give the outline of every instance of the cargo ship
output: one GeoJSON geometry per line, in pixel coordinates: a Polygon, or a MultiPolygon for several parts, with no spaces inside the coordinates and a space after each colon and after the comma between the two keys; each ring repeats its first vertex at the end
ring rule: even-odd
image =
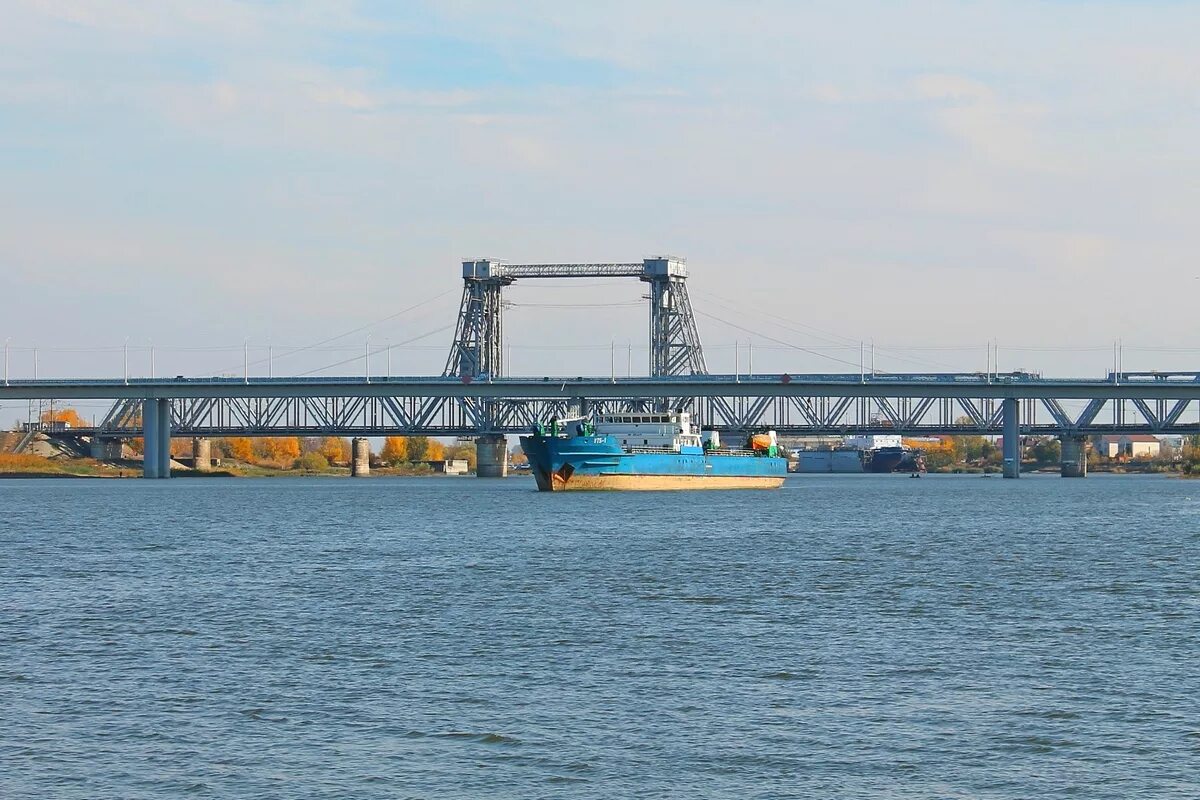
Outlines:
{"type": "Polygon", "coordinates": [[[551,419],[549,426],[535,425],[531,435],[520,437],[521,446],[528,459],[540,491],[601,490],[762,489],[779,488],[787,474],[787,460],[780,456],[774,432],[752,435],[743,448],[722,447],[717,432],[694,432],[688,411],[600,415],[563,420],[551,419]]]}
{"type": "Polygon", "coordinates": [[[893,434],[875,435],[850,437],[845,440],[846,445],[862,450],[864,471],[874,473],[909,472],[920,472],[925,470],[921,454],[905,445],[901,436],[893,434]]]}
{"type": "Polygon", "coordinates": [[[925,471],[924,459],[921,453],[906,446],[897,446],[880,448],[864,452],[864,466],[866,471],[874,473],[890,473],[894,472],[917,473],[925,471]]]}
{"type": "Polygon", "coordinates": [[[838,447],[810,450],[798,449],[793,451],[791,471],[801,473],[883,473],[900,472],[919,473],[926,470],[921,452],[908,447],[898,435],[869,435],[845,438],[838,447]]]}

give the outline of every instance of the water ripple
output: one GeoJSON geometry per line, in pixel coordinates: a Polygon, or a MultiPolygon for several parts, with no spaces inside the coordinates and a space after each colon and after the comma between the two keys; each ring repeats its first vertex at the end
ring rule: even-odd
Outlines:
{"type": "Polygon", "coordinates": [[[8,798],[179,797],[614,797],[859,798],[1200,797],[1199,540],[1194,483],[1147,477],[986,481],[949,477],[913,482],[888,476],[815,476],[791,480],[781,492],[543,496],[528,481],[410,480],[0,481],[0,797],[8,798]]]}

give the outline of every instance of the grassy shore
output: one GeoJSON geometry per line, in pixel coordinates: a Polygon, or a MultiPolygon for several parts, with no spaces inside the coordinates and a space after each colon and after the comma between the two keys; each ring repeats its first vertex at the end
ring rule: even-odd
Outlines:
{"type": "Polygon", "coordinates": [[[0,454],[0,477],[94,477],[113,478],[122,477],[122,472],[131,473],[131,471],[103,463],[92,459],[76,458],[61,458],[51,459],[40,456],[20,454],[0,454]]]}

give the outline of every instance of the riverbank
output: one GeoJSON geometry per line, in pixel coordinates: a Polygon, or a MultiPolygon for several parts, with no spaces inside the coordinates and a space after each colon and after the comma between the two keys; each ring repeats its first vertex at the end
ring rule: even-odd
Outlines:
{"type": "MultiPolygon", "coordinates": [[[[1123,464],[1089,464],[1086,471],[1090,474],[1139,475],[1152,474],[1156,475],[1183,476],[1187,475],[1181,467],[1154,463],[1141,464],[1135,463],[1123,464]]],[[[1002,468],[994,465],[982,466],[957,464],[928,470],[929,474],[1002,474],[1002,468]]],[[[1062,465],[1031,462],[1021,464],[1021,474],[1050,473],[1059,473],[1062,465]]]]}
{"type": "MultiPolygon", "coordinates": [[[[89,458],[52,457],[24,454],[0,454],[0,479],[47,478],[98,478],[103,479],[140,478],[142,474],[142,461],[134,459],[125,459],[118,461],[101,461],[89,458]]],[[[219,469],[200,471],[174,462],[171,471],[172,478],[191,478],[246,477],[263,478],[315,477],[346,478],[351,476],[350,468],[341,466],[331,466],[322,470],[310,470],[259,465],[241,462],[223,464],[219,469]]],[[[372,467],[370,477],[412,477],[441,476],[425,463],[389,467],[372,467]]]]}
{"type": "Polygon", "coordinates": [[[89,458],[47,458],[43,456],[24,454],[0,453],[0,477],[93,477],[100,478],[119,477],[120,468],[89,458]]]}

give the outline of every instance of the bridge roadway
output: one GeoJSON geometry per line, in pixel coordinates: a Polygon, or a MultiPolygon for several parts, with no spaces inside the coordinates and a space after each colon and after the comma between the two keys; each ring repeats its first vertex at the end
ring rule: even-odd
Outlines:
{"type": "Polygon", "coordinates": [[[0,385],[0,400],[48,399],[159,399],[337,397],[423,397],[505,399],[599,398],[720,397],[881,397],[1057,400],[1200,400],[1200,372],[1128,372],[1097,378],[1048,378],[1026,373],[831,374],[793,374],[747,375],[715,374],[662,377],[513,377],[470,380],[442,376],[370,377],[196,377],[109,379],[11,379],[0,385]]]}
{"type": "Polygon", "coordinates": [[[504,435],[527,430],[532,423],[589,409],[611,413],[649,407],[653,402],[688,408],[704,427],[735,432],[771,428],[787,435],[886,433],[923,434],[1005,433],[1005,474],[1015,478],[1019,471],[1016,443],[1020,435],[1049,434],[1063,440],[1065,475],[1085,471],[1083,436],[1100,433],[1200,433],[1200,373],[1125,372],[1098,378],[1047,378],[1027,373],[837,374],[709,375],[625,378],[555,376],[465,380],[452,377],[391,377],[100,379],[10,380],[0,387],[0,400],[51,400],[112,399],[116,403],[98,426],[68,432],[98,440],[146,436],[165,464],[170,437],[321,435],[473,435],[499,453],[504,435]]]}

